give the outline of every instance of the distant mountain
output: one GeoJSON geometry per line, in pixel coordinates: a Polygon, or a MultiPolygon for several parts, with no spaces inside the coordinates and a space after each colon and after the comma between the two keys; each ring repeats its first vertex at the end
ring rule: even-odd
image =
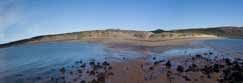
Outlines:
{"type": "Polygon", "coordinates": [[[160,29],[155,30],[150,32],[157,33],[162,33],[167,31],[160,29]]]}
{"type": "Polygon", "coordinates": [[[40,43],[45,42],[60,41],[79,40],[89,41],[92,40],[107,40],[111,39],[113,40],[117,39],[126,40],[145,41],[153,41],[170,39],[183,38],[205,37],[218,37],[237,38],[243,38],[243,27],[216,27],[212,28],[205,28],[189,29],[175,30],[167,31],[160,29],[152,31],[143,31],[123,30],[115,29],[103,30],[87,31],[68,33],[52,35],[46,35],[34,37],[33,38],[16,41],[4,44],[1,44],[0,47],[6,47],[16,45],[25,44],[40,43]]]}

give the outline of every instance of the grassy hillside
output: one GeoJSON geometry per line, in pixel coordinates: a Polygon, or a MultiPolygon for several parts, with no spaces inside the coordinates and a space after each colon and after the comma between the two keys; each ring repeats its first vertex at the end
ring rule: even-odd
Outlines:
{"type": "Polygon", "coordinates": [[[169,31],[165,31],[160,29],[153,31],[142,31],[122,30],[104,30],[86,31],[78,32],[59,34],[53,35],[49,35],[39,36],[31,38],[13,42],[8,43],[4,44],[1,44],[0,47],[6,47],[14,45],[24,44],[37,43],[45,42],[58,41],[77,40],[85,40],[104,39],[110,39],[117,40],[115,39],[132,40],[138,40],[136,41],[143,40],[161,40],[170,39],[183,38],[202,37],[219,37],[238,38],[243,38],[243,28],[241,27],[217,27],[213,28],[207,28],[191,29],[173,30],[169,31]]]}
{"type": "Polygon", "coordinates": [[[166,32],[167,36],[169,34],[176,34],[180,36],[196,35],[203,35],[201,34],[208,35],[214,35],[220,37],[238,38],[243,38],[243,27],[216,27],[212,28],[205,28],[189,29],[173,30],[169,31],[165,31],[160,29],[152,31],[150,32],[154,32],[153,33],[158,35],[159,34],[165,34],[166,32]]]}
{"type": "Polygon", "coordinates": [[[206,28],[196,29],[192,29],[176,30],[175,30],[171,32],[180,33],[187,33],[202,34],[215,35],[221,37],[237,38],[243,38],[243,27],[216,27],[214,28],[206,28]]]}

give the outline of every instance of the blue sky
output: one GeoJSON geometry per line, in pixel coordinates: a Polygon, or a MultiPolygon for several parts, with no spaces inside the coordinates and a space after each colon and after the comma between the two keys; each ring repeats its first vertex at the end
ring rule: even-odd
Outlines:
{"type": "Polygon", "coordinates": [[[153,30],[158,28],[168,30],[174,29],[191,28],[211,27],[218,26],[243,26],[243,0],[0,0],[0,43],[4,43],[7,42],[40,35],[61,33],[88,30],[117,28],[121,29],[144,30],[153,30]]]}

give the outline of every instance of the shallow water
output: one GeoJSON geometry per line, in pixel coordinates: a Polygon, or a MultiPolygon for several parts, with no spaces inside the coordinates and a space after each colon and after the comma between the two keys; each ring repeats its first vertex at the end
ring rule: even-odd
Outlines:
{"type": "Polygon", "coordinates": [[[197,41],[195,41],[199,44],[206,46],[207,48],[211,48],[216,50],[226,55],[243,55],[243,39],[213,39],[213,40],[197,41]]]}
{"type": "Polygon", "coordinates": [[[101,44],[94,43],[76,42],[51,42],[53,43],[48,43],[31,45],[19,46],[0,49],[0,78],[2,78],[19,74],[24,74],[28,73],[32,75],[44,73],[49,71],[49,73],[52,69],[56,69],[59,68],[63,66],[68,66],[72,64],[76,61],[84,60],[90,60],[103,61],[106,59],[111,58],[117,61],[121,60],[123,57],[130,58],[134,58],[139,57],[136,55],[140,55],[139,53],[130,51],[121,51],[123,50],[118,51],[110,49],[101,44]],[[133,56],[128,56],[131,55],[133,56]]]}
{"type": "Polygon", "coordinates": [[[211,59],[216,57],[217,55],[218,59],[223,58],[231,58],[232,56],[239,55],[241,58],[243,54],[243,39],[211,39],[213,40],[196,41],[195,41],[191,44],[201,46],[201,48],[177,48],[169,50],[166,51],[158,54],[150,54],[153,56],[149,58],[148,61],[154,62],[158,60],[164,60],[169,57],[185,56],[194,56],[199,54],[200,55],[204,55],[204,57],[211,59]],[[210,53],[210,52],[214,54],[210,55],[205,56],[205,53],[210,53]],[[156,60],[152,59],[154,58],[158,59],[156,60]],[[219,56],[221,57],[218,57],[219,56]]]}

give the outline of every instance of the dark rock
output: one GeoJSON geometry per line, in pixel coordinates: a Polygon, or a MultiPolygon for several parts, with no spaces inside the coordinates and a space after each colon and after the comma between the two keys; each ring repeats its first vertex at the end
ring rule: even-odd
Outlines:
{"type": "Polygon", "coordinates": [[[154,67],[149,67],[149,70],[154,70],[154,67]]]}
{"type": "Polygon", "coordinates": [[[202,58],[202,55],[198,54],[194,56],[196,56],[196,58],[202,58]]]}
{"type": "Polygon", "coordinates": [[[100,73],[97,75],[97,79],[99,83],[105,83],[105,73],[100,73]]]}
{"type": "Polygon", "coordinates": [[[107,66],[111,65],[106,61],[104,61],[102,65],[107,66]]]}
{"type": "Polygon", "coordinates": [[[191,79],[186,76],[181,76],[187,81],[191,81],[191,79]]]}
{"type": "Polygon", "coordinates": [[[168,60],[165,65],[166,65],[167,68],[171,68],[171,62],[168,60]]]}
{"type": "Polygon", "coordinates": [[[218,73],[220,70],[220,66],[218,64],[214,64],[213,67],[213,71],[218,73]]]}
{"type": "Polygon", "coordinates": [[[70,71],[70,75],[73,75],[73,73],[74,72],[70,71]]]}
{"type": "Polygon", "coordinates": [[[156,60],[156,57],[153,57],[153,60],[156,60]]]}
{"type": "Polygon", "coordinates": [[[65,73],[65,71],[66,71],[64,67],[63,66],[60,70],[61,73],[65,73]]]}
{"type": "Polygon", "coordinates": [[[86,63],[82,63],[84,64],[80,65],[81,68],[85,68],[86,67],[86,63]]]}
{"type": "Polygon", "coordinates": [[[115,74],[112,72],[110,72],[109,71],[108,76],[113,76],[115,74]]]}
{"type": "Polygon", "coordinates": [[[85,82],[87,81],[84,80],[80,81],[80,83],[87,83],[85,82]]]}
{"type": "Polygon", "coordinates": [[[98,83],[98,80],[97,82],[94,78],[91,82],[92,83],[98,83]]]}
{"type": "Polygon", "coordinates": [[[227,58],[225,59],[224,60],[227,65],[232,65],[231,60],[227,58]]]}
{"type": "Polygon", "coordinates": [[[110,66],[107,68],[110,70],[113,68],[110,66]]]}
{"type": "Polygon", "coordinates": [[[95,75],[97,73],[93,70],[91,71],[90,71],[89,75],[95,75]]]}
{"type": "Polygon", "coordinates": [[[209,52],[209,55],[213,55],[213,52],[209,52]]]}
{"type": "Polygon", "coordinates": [[[95,64],[95,63],[96,62],[92,61],[88,63],[92,66],[96,65],[95,64]]]}
{"type": "Polygon", "coordinates": [[[177,71],[180,72],[184,72],[184,67],[180,65],[177,67],[177,71]]]}
{"type": "Polygon", "coordinates": [[[80,70],[79,68],[78,73],[80,73],[81,75],[82,71],[81,68],[80,70]]]}

